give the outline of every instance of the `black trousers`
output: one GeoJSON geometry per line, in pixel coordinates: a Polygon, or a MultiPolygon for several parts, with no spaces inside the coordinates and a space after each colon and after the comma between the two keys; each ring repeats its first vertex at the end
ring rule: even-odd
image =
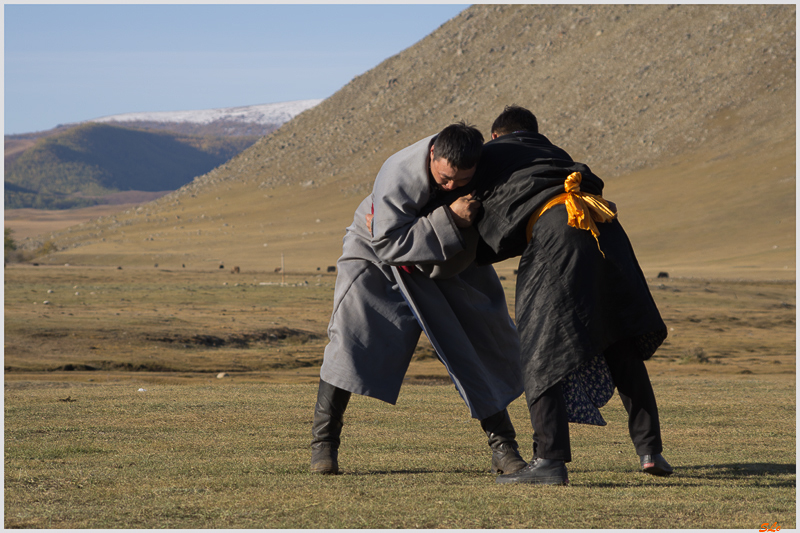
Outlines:
{"type": "MultiPolygon", "coordinates": [[[[611,346],[603,354],[609,367],[616,388],[629,417],[628,422],[629,433],[638,455],[662,453],[662,444],[658,412],[654,392],[644,363],[634,351],[630,340],[624,340],[611,346]]],[[[571,461],[571,453],[568,420],[565,401],[560,382],[546,391],[529,406],[531,421],[534,432],[533,437],[534,457],[538,458],[571,461]]]]}

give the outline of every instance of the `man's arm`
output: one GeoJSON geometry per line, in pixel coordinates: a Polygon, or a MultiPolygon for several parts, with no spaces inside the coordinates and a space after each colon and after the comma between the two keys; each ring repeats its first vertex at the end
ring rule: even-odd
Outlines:
{"type": "MultiPolygon", "coordinates": [[[[480,209],[480,202],[474,199],[474,193],[469,194],[459,198],[449,206],[451,215],[456,226],[463,229],[471,227],[475,220],[480,209]]],[[[372,223],[374,216],[374,204],[371,213],[368,213],[365,217],[367,228],[371,235],[373,234],[372,223]]]]}
{"type": "MultiPolygon", "coordinates": [[[[480,203],[472,197],[472,192],[470,194],[460,198],[450,205],[451,215],[459,228],[465,248],[445,261],[433,263],[416,263],[416,269],[433,279],[441,279],[453,277],[469,267],[475,260],[478,235],[476,230],[472,226],[480,207],[480,203]]],[[[365,222],[368,231],[372,234],[372,223],[374,216],[374,205],[372,212],[365,215],[365,222]]]]}
{"type": "Polygon", "coordinates": [[[425,156],[427,152],[421,151],[414,156],[401,159],[390,158],[384,165],[376,178],[373,190],[372,246],[377,256],[382,262],[392,265],[406,265],[445,261],[464,249],[464,243],[449,206],[440,206],[429,212],[425,209],[431,197],[425,156]]]}

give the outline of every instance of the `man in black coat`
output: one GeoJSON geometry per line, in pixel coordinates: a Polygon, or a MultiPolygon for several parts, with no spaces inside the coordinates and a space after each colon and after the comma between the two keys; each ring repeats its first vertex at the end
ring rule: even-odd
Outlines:
{"type": "Polygon", "coordinates": [[[566,464],[571,458],[568,422],[606,425],[597,408],[609,401],[615,386],[629,415],[629,431],[644,472],[655,475],[671,475],[672,469],[662,455],[662,443],[656,401],[644,362],[651,357],[668,333],[655,304],[627,236],[616,217],[616,206],[602,198],[603,183],[586,165],[574,162],[570,156],[539,133],[536,117],[526,109],[510,105],[492,125],[492,141],[486,143],[475,177],[475,197],[483,203],[483,214],[476,225],[481,238],[477,253],[478,263],[492,263],[521,254],[516,289],[516,318],[520,339],[526,398],[533,428],[533,459],[525,469],[496,478],[498,483],[568,484],[566,464]]]}

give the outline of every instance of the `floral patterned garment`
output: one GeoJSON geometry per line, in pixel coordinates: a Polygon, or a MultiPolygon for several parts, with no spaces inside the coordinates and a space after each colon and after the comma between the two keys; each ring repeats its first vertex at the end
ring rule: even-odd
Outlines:
{"type": "Polygon", "coordinates": [[[609,401],[613,395],[615,387],[611,374],[605,359],[602,355],[597,355],[566,376],[562,382],[562,388],[565,398],[569,422],[603,426],[607,424],[600,413],[599,408],[604,406],[609,401]]]}

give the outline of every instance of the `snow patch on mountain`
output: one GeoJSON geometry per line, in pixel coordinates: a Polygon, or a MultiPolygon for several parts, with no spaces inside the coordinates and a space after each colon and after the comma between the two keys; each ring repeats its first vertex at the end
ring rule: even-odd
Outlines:
{"type": "Polygon", "coordinates": [[[199,124],[210,124],[217,121],[226,121],[265,125],[279,125],[287,122],[302,112],[315,106],[320,103],[323,99],[310,99],[277,103],[214,109],[165,112],[144,112],[120,114],[102,117],[90,120],[85,122],[149,122],[178,123],[185,122],[199,124]]]}

